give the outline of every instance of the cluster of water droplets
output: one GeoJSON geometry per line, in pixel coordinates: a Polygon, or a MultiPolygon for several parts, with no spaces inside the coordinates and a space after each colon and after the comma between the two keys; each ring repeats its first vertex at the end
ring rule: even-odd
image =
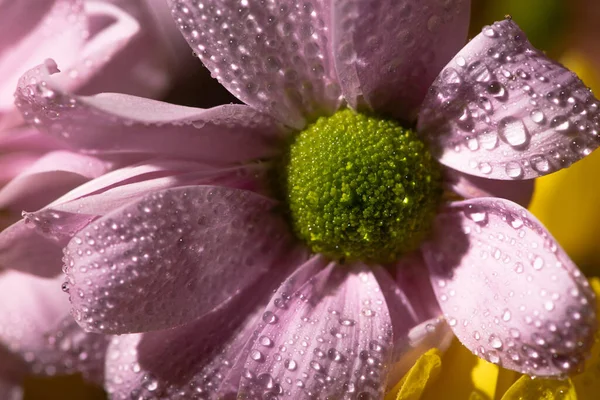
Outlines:
{"type": "Polygon", "coordinates": [[[290,238],[283,220],[272,212],[273,202],[248,192],[216,187],[207,187],[190,192],[185,188],[153,193],[108,218],[103,218],[89,225],[75,236],[64,250],[64,271],[67,276],[66,284],[73,307],[73,315],[80,325],[89,331],[112,333],[146,330],[150,324],[157,328],[164,328],[188,322],[211,310],[243,287],[250,284],[261,276],[264,267],[280,256],[290,238]],[[202,290],[219,286],[220,290],[202,290]]]}
{"type": "Polygon", "coordinates": [[[405,118],[411,114],[415,105],[420,103],[425,94],[430,83],[451,55],[442,53],[454,50],[460,45],[461,35],[453,31],[450,35],[443,34],[450,29],[463,29],[454,22],[462,18],[461,12],[465,11],[464,0],[450,0],[416,6],[413,1],[355,1],[333,2],[334,18],[336,69],[345,86],[346,95],[353,106],[356,101],[366,101],[370,107],[380,113],[390,112],[405,118]]]}
{"type": "Polygon", "coordinates": [[[239,98],[260,109],[286,118],[290,125],[301,124],[305,116],[333,112],[340,96],[340,89],[333,79],[333,63],[328,53],[328,33],[320,3],[312,1],[307,1],[290,4],[263,0],[254,2],[244,0],[237,2],[225,3],[206,0],[173,0],[172,13],[179,28],[195,53],[211,71],[213,76],[239,98]],[[330,108],[323,111],[320,107],[330,108]]]}
{"type": "MultiPolygon", "coordinates": [[[[324,269],[326,261],[317,257],[298,269],[277,290],[267,306],[243,315],[244,321],[240,326],[225,326],[208,318],[163,334],[163,339],[153,340],[155,344],[170,340],[169,346],[188,349],[188,353],[180,351],[164,363],[172,363],[176,371],[169,374],[178,378],[165,378],[160,366],[151,364],[147,352],[159,353],[164,350],[149,347],[142,335],[130,335],[114,338],[108,351],[107,372],[108,391],[116,399],[129,399],[130,392],[147,399],[169,398],[174,399],[209,399],[234,395],[241,399],[320,399],[333,397],[343,399],[375,399],[383,397],[387,369],[392,348],[391,324],[385,300],[373,275],[367,270],[354,270],[350,273],[332,265],[324,269]],[[209,348],[215,337],[223,338],[223,332],[228,332],[222,346],[203,349],[204,341],[209,348]]],[[[236,315],[235,308],[233,304],[229,311],[236,315]]]]}
{"type": "Polygon", "coordinates": [[[263,314],[243,372],[240,388],[241,398],[261,398],[265,399],[296,398],[318,399],[331,397],[366,400],[380,398],[383,394],[390,354],[392,349],[391,324],[385,300],[373,275],[366,270],[349,272],[343,269],[330,266],[313,277],[295,292],[285,285],[280,288],[263,314]]]}
{"type": "Polygon", "coordinates": [[[547,58],[543,53],[532,47],[521,30],[509,19],[487,27],[446,66],[431,88],[420,115],[419,128],[436,148],[443,163],[474,175],[505,179],[530,178],[546,174],[567,166],[590,153],[600,142],[600,103],[574,73],[547,58]]]}
{"type": "Polygon", "coordinates": [[[580,368],[591,346],[596,325],[593,295],[586,280],[540,224],[523,210],[519,211],[506,203],[497,202],[487,205],[472,205],[463,207],[464,218],[457,227],[456,221],[441,221],[450,229],[460,229],[464,235],[458,235],[442,230],[446,243],[432,249],[432,257],[439,270],[434,279],[434,288],[449,324],[463,343],[481,357],[493,363],[531,375],[550,375],[562,377],[580,368]],[[453,255],[460,248],[460,257],[461,269],[453,272],[453,255]],[[466,292],[467,285],[473,288],[466,292]]]}

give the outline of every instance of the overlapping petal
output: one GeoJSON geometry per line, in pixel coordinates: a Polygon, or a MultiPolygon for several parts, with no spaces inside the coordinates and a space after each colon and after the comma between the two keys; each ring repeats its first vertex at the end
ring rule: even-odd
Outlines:
{"type": "Polygon", "coordinates": [[[0,370],[4,376],[10,376],[16,381],[23,378],[25,373],[48,375],[82,373],[86,378],[95,382],[101,382],[104,374],[104,356],[109,337],[84,333],[69,315],[69,303],[61,289],[62,276],[51,279],[45,279],[12,271],[0,273],[0,293],[2,308],[0,315],[0,351],[10,355],[9,359],[4,358],[0,370]]]}
{"type": "Polygon", "coordinates": [[[241,100],[260,111],[273,115],[294,128],[301,128],[309,121],[320,115],[334,113],[340,102],[340,90],[336,78],[331,52],[331,16],[329,1],[309,0],[303,2],[283,1],[271,1],[267,2],[254,0],[239,2],[211,0],[200,3],[194,0],[170,0],[173,16],[181,31],[193,50],[218,81],[241,100]]]}
{"type": "Polygon", "coordinates": [[[286,131],[270,117],[261,114],[246,106],[236,105],[226,105],[205,110],[168,104],[121,94],[104,94],[88,97],[77,97],[61,91],[51,75],[58,72],[56,64],[49,59],[45,64],[30,71],[22,77],[16,95],[16,103],[27,121],[59,138],[69,146],[98,156],[117,158],[122,161],[137,157],[166,156],[222,164],[247,161],[275,155],[286,131]]]}
{"type": "Polygon", "coordinates": [[[253,193],[220,187],[192,186],[153,193],[132,204],[127,205],[110,213],[79,232],[69,243],[65,249],[67,279],[70,289],[73,314],[80,325],[89,331],[108,333],[126,333],[162,329],[184,324],[209,312],[259,279],[268,277],[269,272],[289,249],[291,238],[284,220],[273,211],[276,202],[253,193]]]}
{"type": "Polygon", "coordinates": [[[418,123],[418,130],[431,145],[434,153],[441,163],[465,173],[493,179],[528,179],[547,174],[567,166],[587,155],[599,145],[598,134],[600,127],[600,103],[574,73],[548,58],[528,42],[525,35],[513,21],[509,19],[487,27],[455,56],[436,79],[423,104],[418,123]]]}
{"type": "Polygon", "coordinates": [[[481,197],[497,197],[507,199],[527,208],[533,198],[535,183],[534,179],[522,180],[500,180],[484,178],[447,168],[444,172],[445,179],[444,183],[447,189],[467,199],[481,197]]]}
{"type": "Polygon", "coordinates": [[[62,248],[60,243],[40,235],[31,227],[26,225],[24,221],[20,220],[7,228],[0,231],[0,267],[3,269],[10,269],[49,278],[61,273],[62,260],[62,248]]]}
{"type": "Polygon", "coordinates": [[[345,0],[333,2],[333,43],[335,63],[345,98],[353,108],[365,107],[380,114],[390,114],[405,120],[413,120],[431,84],[442,68],[466,41],[470,11],[470,0],[439,1],[433,0],[376,1],[345,0]]]}
{"type": "Polygon", "coordinates": [[[539,376],[563,377],[579,368],[590,348],[596,327],[594,295],[585,279],[564,252],[536,219],[524,209],[506,200],[483,198],[454,203],[436,217],[433,239],[422,246],[423,253],[431,275],[432,284],[448,322],[462,343],[479,356],[508,368],[539,376]]]}

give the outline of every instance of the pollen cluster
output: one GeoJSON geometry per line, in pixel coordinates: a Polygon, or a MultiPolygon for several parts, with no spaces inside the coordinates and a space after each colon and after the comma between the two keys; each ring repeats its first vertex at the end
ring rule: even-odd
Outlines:
{"type": "Polygon", "coordinates": [[[314,251],[339,260],[387,263],[395,260],[402,254],[416,249],[428,232],[442,193],[440,168],[423,143],[412,130],[404,128],[395,121],[356,113],[346,108],[330,117],[322,117],[297,135],[290,146],[285,169],[285,194],[294,231],[314,251]]]}

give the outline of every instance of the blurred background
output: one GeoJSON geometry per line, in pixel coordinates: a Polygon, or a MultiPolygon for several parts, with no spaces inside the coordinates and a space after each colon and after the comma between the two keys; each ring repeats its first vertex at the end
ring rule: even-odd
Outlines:
{"type": "MultiPolygon", "coordinates": [[[[594,90],[597,98],[600,93],[600,0],[472,0],[473,5],[470,38],[480,32],[482,27],[510,15],[524,30],[534,45],[578,74],[586,84],[594,90]]],[[[586,275],[600,277],[600,150],[568,169],[537,180],[535,194],[530,209],[548,228],[586,275]]],[[[198,60],[197,66],[174,87],[164,99],[169,102],[204,108],[238,101],[216,82],[198,60]]],[[[105,399],[104,393],[85,385],[79,377],[54,379],[32,378],[26,386],[25,400],[56,399],[105,399]]]]}

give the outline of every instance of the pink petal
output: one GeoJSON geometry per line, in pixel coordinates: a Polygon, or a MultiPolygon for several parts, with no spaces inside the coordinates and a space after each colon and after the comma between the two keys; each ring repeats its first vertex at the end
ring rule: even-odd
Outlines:
{"type": "MultiPolygon", "coordinates": [[[[306,258],[305,251],[295,251],[288,255],[268,279],[262,280],[214,312],[186,325],[167,330],[139,334],[121,335],[113,339],[107,354],[107,373],[106,388],[114,400],[128,400],[133,392],[145,396],[159,396],[166,399],[176,398],[180,395],[191,398],[195,395],[201,394],[208,398],[226,398],[237,393],[243,365],[249,351],[249,344],[256,340],[255,329],[263,319],[265,303],[286,274],[292,269],[303,263],[306,258]]],[[[314,257],[287,279],[283,286],[292,292],[326,264],[320,257],[314,257]]]]}
{"type": "Polygon", "coordinates": [[[454,203],[436,218],[432,240],[422,246],[423,253],[431,275],[431,281],[447,321],[463,344],[479,356],[510,369],[536,376],[562,377],[577,370],[590,350],[596,329],[594,296],[587,282],[569,258],[535,217],[519,206],[506,200],[495,198],[481,198],[454,203]]]}
{"type": "Polygon", "coordinates": [[[197,186],[172,189],[150,194],[138,201],[111,212],[78,233],[65,249],[66,269],[74,316],[82,327],[89,331],[108,333],[126,333],[163,329],[184,324],[209,312],[259,279],[265,279],[278,260],[289,248],[291,241],[287,226],[281,217],[274,212],[275,202],[251,192],[218,187],[197,186]]]}
{"type": "Polygon", "coordinates": [[[467,174],[448,168],[445,171],[445,184],[448,189],[467,199],[481,197],[498,197],[510,200],[526,208],[527,208],[533,196],[535,184],[534,179],[522,180],[515,180],[511,181],[503,180],[489,179],[467,174]]]}
{"type": "Polygon", "coordinates": [[[13,92],[20,75],[33,65],[39,64],[49,57],[53,57],[64,66],[72,64],[78,52],[82,48],[87,30],[82,0],[57,0],[49,1],[41,7],[37,1],[26,0],[16,2],[4,1],[0,9],[0,17],[2,29],[2,37],[9,41],[0,46],[4,51],[0,52],[0,74],[3,78],[0,84],[0,112],[12,109],[13,105],[13,92]]]}
{"type": "Polygon", "coordinates": [[[425,97],[428,88],[441,69],[464,43],[467,37],[470,11],[470,0],[463,0],[446,2],[434,0],[386,1],[367,0],[334,1],[333,24],[334,53],[336,65],[345,98],[353,108],[364,106],[379,113],[390,113],[396,117],[411,120],[416,116],[417,108],[425,97]]]}
{"type": "Polygon", "coordinates": [[[376,278],[367,266],[339,266],[332,264],[313,275],[295,292],[279,289],[263,315],[263,321],[245,364],[245,372],[240,383],[240,393],[247,393],[250,398],[255,398],[266,392],[274,396],[280,393],[289,393],[289,398],[301,398],[309,396],[316,398],[341,398],[349,392],[367,398],[382,398],[386,385],[387,370],[394,349],[391,321],[387,304],[376,278]]]}
{"type": "Polygon", "coordinates": [[[86,378],[97,382],[102,380],[105,350],[108,338],[102,335],[88,334],[82,331],[69,315],[69,304],[61,289],[62,276],[52,279],[44,279],[16,272],[1,272],[0,277],[0,340],[0,347],[8,350],[13,358],[13,365],[3,364],[2,369],[6,375],[12,372],[17,375],[27,373],[47,375],[83,373],[86,378]]]}
{"type": "MultiPolygon", "coordinates": [[[[77,93],[82,94],[92,94],[102,92],[117,92],[151,98],[156,98],[165,92],[177,78],[184,77],[196,68],[200,67],[199,61],[192,56],[188,45],[181,35],[171,16],[170,8],[165,1],[147,1],[109,0],[114,4],[136,19],[143,29],[138,29],[135,36],[126,41],[122,49],[113,55],[110,59],[77,93]]],[[[101,15],[96,14],[88,17],[88,23],[93,31],[103,28],[105,22],[101,15]]]]}
{"type": "Polygon", "coordinates": [[[424,102],[419,119],[418,130],[432,144],[432,150],[441,163],[465,173],[495,179],[528,179],[547,174],[568,166],[588,154],[598,146],[600,103],[576,75],[547,57],[528,42],[525,35],[513,21],[505,20],[488,27],[459,52],[437,78],[424,102]]]}
{"type": "Polygon", "coordinates": [[[33,229],[27,226],[22,219],[0,232],[0,267],[4,269],[10,269],[41,276],[48,278],[55,276],[61,272],[62,260],[62,248],[60,244],[39,234],[33,229]]]}
{"type": "Polygon", "coordinates": [[[281,126],[272,119],[245,106],[237,105],[227,105],[205,110],[168,104],[121,94],[102,94],[90,97],[75,97],[60,91],[50,74],[57,72],[55,64],[50,59],[44,65],[31,70],[21,78],[16,94],[16,102],[27,121],[60,139],[67,144],[84,152],[105,157],[125,157],[134,155],[138,157],[167,156],[221,164],[234,163],[269,157],[278,154],[285,134],[281,126]]]}
{"type": "Polygon", "coordinates": [[[241,100],[260,111],[274,116],[289,126],[300,129],[310,120],[320,115],[334,112],[340,104],[340,93],[330,52],[331,35],[329,2],[310,0],[302,2],[227,2],[212,0],[203,2],[203,7],[198,7],[197,2],[189,0],[170,0],[173,16],[182,33],[194,51],[219,82],[241,100]]]}
{"type": "Polygon", "coordinates": [[[106,172],[110,167],[109,163],[101,161],[93,157],[62,151],[54,151],[41,157],[6,185],[0,189],[0,208],[20,214],[22,210],[36,210],[49,203],[75,187],[106,172]]]}
{"type": "Polygon", "coordinates": [[[139,201],[142,197],[150,193],[175,187],[195,185],[215,185],[262,192],[267,181],[265,165],[260,164],[226,168],[216,168],[189,161],[155,160],[153,162],[138,164],[111,172],[80,186],[38,211],[24,214],[26,221],[32,223],[41,234],[65,244],[75,234],[97,218],[128,204],[139,201]]]}

